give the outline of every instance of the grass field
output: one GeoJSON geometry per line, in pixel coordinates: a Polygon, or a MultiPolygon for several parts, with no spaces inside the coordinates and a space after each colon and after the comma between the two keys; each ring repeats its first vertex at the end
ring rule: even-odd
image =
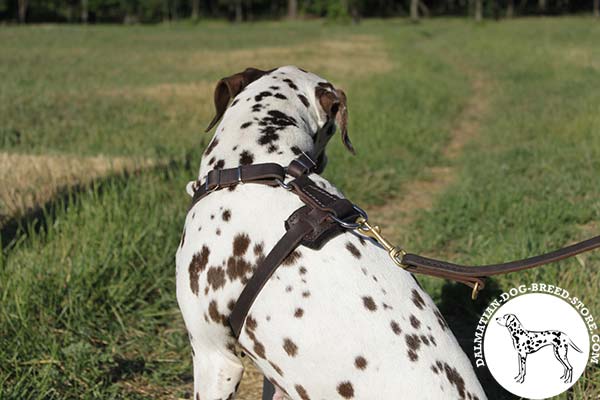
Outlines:
{"type": "MultiPolygon", "coordinates": [[[[107,399],[190,398],[192,377],[190,350],[175,300],[174,255],[187,206],[184,184],[195,177],[202,150],[211,137],[201,132],[212,116],[212,90],[217,79],[250,66],[268,68],[292,63],[318,73],[346,90],[350,112],[350,134],[359,156],[346,155],[338,139],[332,143],[326,175],[364,208],[410,250],[473,264],[523,257],[564,245],[600,232],[600,90],[600,24],[584,17],[490,22],[478,25],[462,20],[431,20],[415,26],[403,20],[367,21],[357,26],[326,25],[319,21],[297,23],[266,23],[232,26],[216,23],[147,27],[71,27],[67,26],[7,27],[0,28],[0,178],[0,221],[3,225],[0,258],[0,399],[107,399]],[[39,182],[47,176],[59,176],[36,198],[39,182]],[[35,214],[29,209],[35,202],[46,206],[35,214]]],[[[500,277],[490,287],[503,289],[522,282],[544,281],[565,287],[599,313],[600,255],[596,253],[542,269],[500,277]]],[[[468,351],[476,320],[485,304],[486,293],[474,304],[459,285],[421,278],[468,351]]],[[[600,394],[600,369],[592,366],[564,399],[596,399],[600,394]]],[[[482,375],[491,399],[513,399],[482,375]]],[[[241,399],[254,400],[251,382],[245,383],[241,399]]]]}

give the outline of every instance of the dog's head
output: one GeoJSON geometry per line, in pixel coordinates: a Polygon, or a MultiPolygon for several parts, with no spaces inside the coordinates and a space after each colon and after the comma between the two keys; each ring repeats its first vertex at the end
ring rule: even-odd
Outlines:
{"type": "Polygon", "coordinates": [[[310,135],[312,145],[311,156],[318,158],[320,163],[325,163],[325,147],[338,127],[341,132],[342,141],[347,149],[354,154],[354,149],[348,135],[348,118],[347,99],[343,90],[336,88],[330,83],[316,75],[293,66],[287,66],[271,70],[265,71],[254,68],[248,68],[242,72],[223,78],[218,82],[214,94],[214,101],[216,113],[206,130],[212,129],[228,110],[229,103],[233,100],[232,106],[242,99],[241,92],[250,87],[259,87],[265,90],[258,94],[246,99],[254,102],[264,94],[267,100],[279,99],[286,102],[297,110],[303,111],[301,118],[308,128],[301,133],[310,135]]]}
{"type": "Polygon", "coordinates": [[[507,327],[516,327],[519,325],[519,321],[515,315],[513,314],[506,314],[501,317],[496,317],[496,321],[499,325],[507,327]]]}

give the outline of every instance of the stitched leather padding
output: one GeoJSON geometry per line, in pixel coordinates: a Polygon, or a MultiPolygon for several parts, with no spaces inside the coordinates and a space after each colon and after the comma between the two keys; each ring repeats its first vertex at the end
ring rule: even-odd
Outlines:
{"type": "MultiPolygon", "coordinates": [[[[331,239],[345,231],[345,229],[329,217],[329,213],[307,206],[303,206],[295,211],[285,222],[286,231],[292,225],[297,223],[301,220],[306,220],[313,224],[313,229],[301,240],[301,245],[315,250],[319,250],[331,239]]],[[[346,217],[350,220],[355,219],[360,215],[357,214],[346,217]]]]}
{"type": "Polygon", "coordinates": [[[335,195],[328,192],[319,186],[307,176],[303,175],[294,180],[289,183],[293,188],[294,193],[296,193],[304,203],[310,206],[333,214],[337,217],[340,218],[354,213],[353,205],[349,200],[340,198],[335,195]]]}

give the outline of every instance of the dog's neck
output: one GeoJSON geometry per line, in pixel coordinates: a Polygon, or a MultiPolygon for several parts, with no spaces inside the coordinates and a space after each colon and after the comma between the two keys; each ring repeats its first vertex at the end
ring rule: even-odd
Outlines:
{"type": "Polygon", "coordinates": [[[312,117],[305,111],[304,115],[292,108],[284,111],[272,110],[257,114],[251,114],[243,112],[230,112],[230,108],[215,133],[211,141],[204,152],[200,166],[199,178],[203,179],[210,170],[215,169],[234,168],[240,165],[244,165],[264,163],[276,163],[286,166],[303,152],[313,158],[317,157],[313,135],[319,127],[316,118],[312,117]]]}
{"type": "Polygon", "coordinates": [[[523,330],[522,325],[521,326],[520,322],[517,322],[516,326],[506,325],[508,326],[506,326],[510,333],[513,333],[518,331],[519,330],[523,330]]]}

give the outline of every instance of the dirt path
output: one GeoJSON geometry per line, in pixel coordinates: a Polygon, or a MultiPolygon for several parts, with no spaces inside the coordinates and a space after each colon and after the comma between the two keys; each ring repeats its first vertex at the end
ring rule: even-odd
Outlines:
{"type": "Polygon", "coordinates": [[[472,93],[464,108],[456,120],[451,132],[450,141],[443,152],[444,159],[448,162],[449,166],[438,166],[429,168],[424,175],[429,179],[411,181],[403,187],[404,196],[390,199],[382,206],[369,209],[373,222],[380,224],[387,236],[401,244],[407,231],[403,229],[414,220],[416,211],[431,209],[435,200],[447,188],[456,181],[458,172],[455,163],[462,153],[464,146],[479,134],[482,118],[487,112],[489,108],[489,93],[491,84],[481,72],[468,70],[472,78],[472,93]]]}

